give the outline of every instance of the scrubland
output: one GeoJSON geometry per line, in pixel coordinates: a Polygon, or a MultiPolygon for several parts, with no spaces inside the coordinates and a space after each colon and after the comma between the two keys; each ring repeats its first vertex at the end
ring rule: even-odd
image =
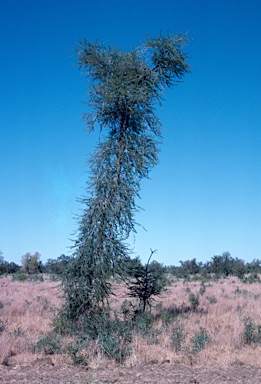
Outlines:
{"type": "MultiPolygon", "coordinates": [[[[124,363],[128,366],[137,365],[149,362],[156,362],[169,361],[178,364],[186,364],[204,366],[228,367],[232,365],[249,365],[261,368],[261,284],[257,282],[250,284],[246,284],[234,277],[229,278],[206,282],[196,281],[186,281],[173,278],[172,285],[168,288],[168,292],[158,299],[158,303],[152,310],[154,317],[153,326],[148,326],[148,330],[134,333],[129,346],[129,354],[124,363]],[[198,301],[193,307],[193,297],[194,293],[194,299],[198,297],[198,301]]],[[[29,364],[40,357],[46,356],[47,351],[35,348],[38,343],[52,333],[52,323],[62,302],[59,296],[58,283],[46,278],[44,282],[12,282],[10,277],[2,277],[0,281],[0,364],[11,365],[24,365],[29,364]]],[[[113,363],[106,358],[106,353],[93,342],[84,352],[90,366],[96,367],[113,363]]],[[[51,357],[54,364],[71,364],[71,358],[63,351],[57,351],[51,350],[51,357]]],[[[120,286],[115,286],[116,295],[112,306],[119,311],[122,303],[126,298],[124,288],[120,286]]]]}

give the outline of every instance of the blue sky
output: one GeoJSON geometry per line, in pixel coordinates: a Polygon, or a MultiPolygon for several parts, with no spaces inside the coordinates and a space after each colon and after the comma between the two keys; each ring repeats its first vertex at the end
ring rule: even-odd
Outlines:
{"type": "Polygon", "coordinates": [[[138,203],[145,209],[137,214],[137,219],[148,231],[140,230],[129,242],[135,253],[145,261],[148,257],[151,249],[158,249],[155,259],[167,265],[194,258],[200,261],[208,261],[213,255],[228,251],[234,256],[249,261],[261,257],[261,27],[260,19],[261,3],[257,0],[194,0],[98,0],[94,1],[82,0],[2,0],[0,7],[0,46],[1,50],[0,73],[1,80],[0,97],[1,112],[0,117],[1,140],[0,163],[1,186],[0,191],[0,210],[1,216],[0,247],[6,260],[20,263],[23,253],[39,251],[44,262],[50,258],[57,258],[61,253],[69,254],[77,228],[76,217],[84,207],[75,200],[86,193],[85,184],[88,179],[87,159],[94,149],[100,133],[87,134],[81,117],[87,110],[87,80],[79,73],[74,52],[80,39],[99,40],[128,49],[141,43],[148,34],[187,32],[193,40],[187,48],[192,71],[176,88],[166,91],[164,104],[157,112],[164,126],[159,165],[151,172],[151,179],[142,182],[141,199],[138,203]]]}

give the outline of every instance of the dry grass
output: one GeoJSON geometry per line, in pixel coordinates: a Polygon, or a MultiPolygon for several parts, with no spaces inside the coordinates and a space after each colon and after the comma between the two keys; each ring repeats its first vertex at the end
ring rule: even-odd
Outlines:
{"type": "MultiPolygon", "coordinates": [[[[162,306],[156,310],[159,315],[157,328],[161,330],[156,342],[138,335],[134,337],[132,344],[132,353],[126,362],[127,367],[151,361],[158,361],[169,360],[173,362],[208,366],[213,365],[221,367],[226,367],[236,364],[243,364],[261,367],[261,346],[257,343],[249,346],[242,343],[242,334],[244,330],[244,318],[251,317],[257,325],[261,324],[261,287],[260,283],[244,284],[236,278],[228,278],[216,282],[206,283],[206,292],[199,297],[200,303],[198,308],[195,312],[188,310],[189,303],[188,299],[189,291],[197,294],[200,289],[200,282],[183,282],[182,280],[174,282],[167,293],[161,298],[162,306]],[[201,350],[196,354],[191,353],[193,346],[193,336],[203,328],[211,341],[201,350]],[[171,330],[174,324],[178,325],[186,337],[185,342],[180,351],[176,352],[171,340],[171,330]],[[159,316],[163,313],[176,319],[167,327],[159,316]]],[[[0,334],[0,364],[27,364],[35,360],[39,355],[34,353],[32,345],[51,331],[51,322],[61,302],[57,295],[57,283],[46,280],[42,283],[36,282],[12,282],[10,277],[0,278],[0,302],[4,305],[0,310],[0,324],[4,324],[4,329],[0,334]]],[[[106,363],[102,355],[97,353],[91,355],[90,364],[96,366],[106,363]]],[[[124,289],[118,286],[119,301],[114,303],[115,307],[119,307],[121,302],[125,299],[124,289]]],[[[51,356],[54,362],[65,363],[69,361],[67,357],[62,355],[51,356]]]]}
{"type": "Polygon", "coordinates": [[[11,277],[4,277],[0,279],[0,301],[4,307],[0,309],[0,319],[4,326],[4,330],[0,335],[0,363],[5,363],[10,356],[13,361],[20,364],[26,364],[36,357],[32,352],[32,346],[40,337],[44,337],[50,331],[51,321],[55,313],[55,310],[59,307],[61,303],[58,297],[57,283],[52,282],[48,280],[43,282],[11,282],[11,277]]]}

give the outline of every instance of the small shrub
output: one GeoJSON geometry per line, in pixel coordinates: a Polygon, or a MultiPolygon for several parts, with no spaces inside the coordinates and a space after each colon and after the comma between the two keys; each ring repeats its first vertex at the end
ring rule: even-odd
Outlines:
{"type": "Polygon", "coordinates": [[[159,296],[167,290],[166,286],[170,284],[165,269],[161,264],[155,261],[150,262],[151,258],[155,251],[151,250],[151,254],[146,265],[139,264],[136,268],[130,281],[127,281],[128,296],[133,298],[138,299],[139,303],[138,310],[144,313],[148,308],[151,309],[153,303],[156,302],[155,296],[159,296]]]}
{"type": "Polygon", "coordinates": [[[202,328],[200,328],[200,331],[196,333],[195,334],[192,340],[193,341],[192,352],[194,354],[199,352],[203,349],[205,348],[206,344],[210,341],[208,336],[207,333],[206,329],[202,328]]]}
{"type": "Polygon", "coordinates": [[[79,339],[78,341],[69,343],[64,350],[64,352],[68,353],[72,360],[72,365],[75,366],[77,365],[88,366],[88,364],[87,357],[82,354],[83,350],[88,348],[89,341],[86,339],[79,339]]]}
{"type": "Polygon", "coordinates": [[[177,353],[181,351],[185,345],[186,335],[184,332],[184,325],[183,325],[178,322],[176,322],[176,323],[172,328],[170,336],[171,343],[172,349],[173,347],[176,353],[177,353]]]}
{"type": "Polygon", "coordinates": [[[256,325],[254,321],[251,317],[246,317],[244,320],[244,330],[241,336],[242,338],[243,344],[248,345],[250,345],[256,343],[260,343],[261,341],[261,327],[260,325],[256,325]]]}
{"type": "Polygon", "coordinates": [[[30,279],[29,279],[30,281],[39,282],[44,282],[44,278],[42,274],[33,274],[35,275],[30,275],[30,279]]]}
{"type": "Polygon", "coordinates": [[[194,293],[190,293],[189,297],[189,301],[191,305],[192,310],[195,311],[196,311],[199,305],[199,295],[195,295],[194,293]]]}
{"type": "Polygon", "coordinates": [[[45,310],[43,311],[50,309],[50,303],[48,299],[41,296],[37,296],[36,299],[37,302],[42,306],[42,310],[45,310]]]}
{"type": "Polygon", "coordinates": [[[250,284],[258,282],[259,284],[261,281],[259,275],[257,273],[253,273],[248,276],[242,277],[242,279],[241,279],[243,283],[246,283],[250,284]]]}
{"type": "Polygon", "coordinates": [[[4,323],[0,320],[0,333],[2,333],[4,331],[5,327],[4,323]]]}
{"type": "Polygon", "coordinates": [[[194,281],[200,281],[201,280],[201,276],[198,274],[195,275],[194,274],[191,280],[194,281]]]}
{"type": "Polygon", "coordinates": [[[132,339],[132,335],[130,331],[124,322],[115,321],[111,320],[113,321],[107,325],[107,329],[101,329],[99,333],[99,337],[98,339],[99,343],[102,347],[105,352],[105,355],[110,359],[112,359],[119,363],[123,363],[131,354],[131,349],[129,345],[132,339]]]}
{"type": "Polygon", "coordinates": [[[202,282],[200,288],[199,293],[202,297],[203,296],[206,290],[206,286],[205,286],[204,282],[202,282]]]}
{"type": "Polygon", "coordinates": [[[12,282],[23,282],[27,281],[42,282],[44,281],[44,278],[42,274],[31,274],[29,275],[25,273],[17,273],[12,275],[12,282]]]}
{"type": "Polygon", "coordinates": [[[15,337],[21,337],[25,336],[25,332],[19,327],[15,329],[14,329],[13,333],[15,337]]]}
{"type": "Polygon", "coordinates": [[[1,310],[4,306],[4,303],[0,300],[0,308],[1,310]]]}
{"type": "Polygon", "coordinates": [[[162,302],[158,302],[155,306],[156,311],[161,313],[162,312],[163,304],[162,302]]]}
{"type": "Polygon", "coordinates": [[[59,335],[55,333],[50,333],[45,337],[39,340],[38,341],[35,346],[35,349],[43,351],[46,354],[61,354],[62,352],[62,348],[61,339],[60,335],[59,335]]]}
{"type": "Polygon", "coordinates": [[[15,282],[23,282],[28,280],[28,276],[25,274],[21,274],[21,273],[19,274],[13,274],[12,276],[12,280],[10,281],[15,282]]]}
{"type": "Polygon", "coordinates": [[[118,313],[110,314],[110,312],[105,310],[101,311],[98,310],[88,314],[83,319],[81,326],[72,330],[73,334],[79,337],[79,335],[84,335],[84,337],[95,341],[107,358],[112,359],[119,363],[124,362],[126,358],[130,356],[131,351],[130,347],[130,343],[132,340],[132,334],[133,324],[131,319],[125,320],[121,320],[118,313]]]}
{"type": "Polygon", "coordinates": [[[250,297],[256,299],[254,300],[258,300],[260,296],[260,294],[255,294],[249,291],[245,290],[240,290],[238,286],[237,286],[236,290],[233,292],[236,294],[241,294],[246,297],[250,297]]]}
{"type": "Polygon", "coordinates": [[[133,319],[135,317],[136,309],[136,308],[130,300],[124,300],[121,306],[121,313],[123,314],[124,320],[133,319]]]}
{"type": "Polygon", "coordinates": [[[207,296],[206,299],[207,297],[207,301],[208,299],[210,303],[213,304],[217,303],[217,301],[216,297],[212,296],[207,296]]]}
{"type": "Polygon", "coordinates": [[[178,314],[176,313],[166,312],[164,312],[160,314],[160,316],[162,323],[163,327],[167,327],[172,323],[173,323],[176,318],[177,318],[178,314]]]}
{"type": "Polygon", "coordinates": [[[156,319],[152,312],[138,312],[136,316],[134,322],[134,328],[136,332],[141,334],[142,336],[146,336],[150,331],[151,330],[156,319]]]}

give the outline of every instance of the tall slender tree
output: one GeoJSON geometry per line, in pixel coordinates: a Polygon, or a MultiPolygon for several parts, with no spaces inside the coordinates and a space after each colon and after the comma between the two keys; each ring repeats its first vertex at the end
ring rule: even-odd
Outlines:
{"type": "Polygon", "coordinates": [[[175,36],[169,35],[148,38],[141,47],[127,52],[119,48],[87,41],[81,42],[78,51],[78,64],[90,81],[89,105],[93,111],[84,116],[88,128],[91,132],[96,125],[106,134],[104,140],[99,143],[90,161],[91,176],[88,185],[88,196],[82,199],[85,209],[79,223],[79,237],[75,244],[75,252],[63,275],[62,286],[65,296],[65,308],[71,319],[77,319],[82,314],[106,304],[111,293],[110,278],[124,273],[124,261],[130,257],[130,250],[126,242],[131,232],[135,232],[135,213],[138,208],[136,202],[140,189],[140,181],[148,176],[151,169],[158,161],[158,139],[161,135],[161,124],[155,113],[155,104],[161,102],[162,94],[165,88],[174,86],[190,69],[186,61],[187,56],[183,49],[188,40],[186,35],[175,36]]]}

